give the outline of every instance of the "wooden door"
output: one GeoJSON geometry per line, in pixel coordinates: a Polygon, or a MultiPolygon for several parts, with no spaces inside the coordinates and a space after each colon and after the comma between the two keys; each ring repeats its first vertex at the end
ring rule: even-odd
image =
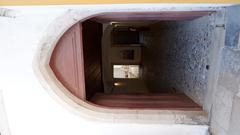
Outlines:
{"type": "Polygon", "coordinates": [[[57,44],[52,54],[50,62],[50,66],[58,79],[72,94],[79,98],[83,100],[86,98],[85,93],[84,71],[83,54],[82,38],[81,29],[82,28],[81,23],[77,23],[69,29],[61,38],[57,44]]]}

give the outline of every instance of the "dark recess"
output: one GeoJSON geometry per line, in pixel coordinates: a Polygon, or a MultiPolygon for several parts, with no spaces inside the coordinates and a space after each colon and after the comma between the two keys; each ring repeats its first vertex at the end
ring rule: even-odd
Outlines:
{"type": "Polygon", "coordinates": [[[84,54],[84,69],[85,79],[86,97],[88,101],[95,93],[104,91],[102,80],[102,64],[101,57],[102,59],[101,48],[102,30],[102,25],[103,24],[88,20],[82,23],[83,48],[84,54]]]}

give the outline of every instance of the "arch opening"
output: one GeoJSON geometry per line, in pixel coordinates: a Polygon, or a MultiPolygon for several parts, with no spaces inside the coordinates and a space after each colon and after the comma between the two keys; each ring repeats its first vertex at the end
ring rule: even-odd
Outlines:
{"type": "Polygon", "coordinates": [[[78,22],[65,32],[58,42],[52,53],[49,64],[55,76],[72,95],[85,102],[94,106],[111,109],[146,109],[169,110],[202,111],[204,92],[198,92],[206,88],[208,73],[205,67],[209,66],[209,62],[210,42],[213,31],[210,24],[212,20],[212,11],[175,11],[173,12],[155,12],[107,13],[98,15],[82,22],[78,22]]]}

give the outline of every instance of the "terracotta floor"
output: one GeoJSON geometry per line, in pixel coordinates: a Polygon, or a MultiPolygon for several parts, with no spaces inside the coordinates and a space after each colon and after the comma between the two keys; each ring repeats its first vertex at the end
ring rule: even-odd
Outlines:
{"type": "Polygon", "coordinates": [[[140,109],[145,109],[149,108],[152,109],[173,110],[182,110],[197,111],[201,111],[202,109],[201,107],[185,95],[183,94],[112,94],[96,93],[91,100],[92,103],[102,106],[108,107],[119,108],[140,109]]]}

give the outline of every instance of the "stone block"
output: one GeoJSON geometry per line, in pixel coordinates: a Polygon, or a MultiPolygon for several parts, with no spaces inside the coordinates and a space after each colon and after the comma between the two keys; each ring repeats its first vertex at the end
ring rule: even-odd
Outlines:
{"type": "Polygon", "coordinates": [[[233,107],[232,110],[232,114],[230,119],[229,134],[230,135],[239,135],[240,133],[240,97],[236,96],[234,99],[233,107]]]}

